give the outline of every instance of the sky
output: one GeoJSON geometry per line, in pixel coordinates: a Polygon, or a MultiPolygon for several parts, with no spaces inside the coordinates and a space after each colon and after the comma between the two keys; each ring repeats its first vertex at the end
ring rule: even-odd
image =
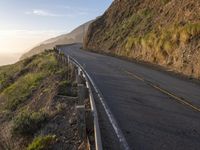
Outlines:
{"type": "Polygon", "coordinates": [[[83,23],[96,18],[98,16],[102,15],[112,2],[112,0],[0,0],[0,65],[5,64],[1,61],[6,60],[6,56],[10,56],[10,59],[14,61],[22,54],[30,49],[34,46],[47,39],[61,34],[67,33],[83,23]],[[14,60],[13,56],[18,57],[14,60]]]}

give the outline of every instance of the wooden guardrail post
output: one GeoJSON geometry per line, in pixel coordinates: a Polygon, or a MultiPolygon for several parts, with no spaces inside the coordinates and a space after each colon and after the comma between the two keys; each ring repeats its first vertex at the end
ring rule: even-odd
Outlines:
{"type": "Polygon", "coordinates": [[[81,139],[81,141],[85,142],[84,143],[84,147],[86,147],[87,140],[86,133],[86,128],[85,113],[85,105],[80,105],[76,106],[77,115],[78,125],[78,132],[81,139]]]}
{"type": "Polygon", "coordinates": [[[76,108],[75,106],[77,113],[77,119],[78,133],[80,137],[80,139],[83,143],[84,150],[85,149],[93,149],[93,147],[90,147],[92,143],[92,145],[98,150],[102,150],[102,144],[101,139],[99,126],[97,113],[96,108],[94,101],[94,100],[88,80],[86,76],[88,76],[85,72],[84,68],[75,60],[72,57],[71,59],[68,55],[67,60],[68,65],[70,68],[70,65],[75,65],[76,67],[73,72],[74,72],[76,76],[76,80],[78,91],[78,100],[76,108]],[[90,102],[90,107],[88,107],[88,104],[86,100],[88,97],[90,102]]]}
{"type": "Polygon", "coordinates": [[[82,83],[81,72],[80,68],[78,68],[74,70],[75,74],[76,74],[76,78],[78,91],[78,105],[76,107],[77,112],[78,128],[78,132],[81,139],[82,142],[83,140],[84,148],[85,149],[87,149],[87,140],[86,123],[86,113],[85,104],[85,100],[87,97],[88,90],[86,86],[84,84],[80,84],[82,83]]]}
{"type": "Polygon", "coordinates": [[[76,79],[75,79],[77,84],[81,84],[80,83],[78,72],[78,68],[76,69],[75,70],[75,75],[76,79]]]}
{"type": "Polygon", "coordinates": [[[76,82],[77,84],[81,84],[82,82],[81,76],[78,74],[76,74],[76,82]]]}
{"type": "Polygon", "coordinates": [[[83,84],[78,84],[78,104],[82,105],[85,104],[85,100],[88,96],[88,91],[87,87],[83,84]]]}
{"type": "Polygon", "coordinates": [[[64,59],[64,64],[67,64],[67,58],[64,56],[63,55],[64,59]]]}
{"type": "Polygon", "coordinates": [[[86,81],[85,80],[83,76],[83,73],[79,67],[76,73],[76,80],[77,84],[85,84],[86,81]]]}
{"type": "Polygon", "coordinates": [[[71,64],[71,75],[70,75],[72,80],[73,79],[74,79],[76,73],[75,70],[76,70],[73,64],[71,64]]]}
{"type": "Polygon", "coordinates": [[[85,114],[86,112],[86,128],[89,133],[93,132],[94,130],[94,117],[93,113],[91,109],[87,109],[89,110],[86,110],[85,114]]]}

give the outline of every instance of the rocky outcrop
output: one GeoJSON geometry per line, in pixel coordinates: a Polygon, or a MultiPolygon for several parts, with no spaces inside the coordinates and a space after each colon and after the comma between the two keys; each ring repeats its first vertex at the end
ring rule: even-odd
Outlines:
{"type": "Polygon", "coordinates": [[[200,0],[115,0],[107,11],[90,25],[84,43],[84,47],[98,52],[111,53],[115,55],[152,63],[159,65],[171,70],[196,78],[200,79],[200,0]]]}

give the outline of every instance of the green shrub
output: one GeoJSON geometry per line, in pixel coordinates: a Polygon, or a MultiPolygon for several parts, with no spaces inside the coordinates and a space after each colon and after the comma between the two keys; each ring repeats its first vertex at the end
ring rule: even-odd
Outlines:
{"type": "Polygon", "coordinates": [[[20,78],[13,84],[6,88],[0,95],[0,96],[6,103],[6,109],[14,111],[12,110],[14,110],[30,96],[35,89],[39,86],[40,82],[45,76],[43,73],[28,73],[28,74],[20,78]]]}
{"type": "Polygon", "coordinates": [[[59,85],[58,91],[58,95],[71,96],[75,96],[73,97],[77,96],[77,86],[73,84],[69,81],[65,80],[67,81],[62,81],[59,85]]]}
{"type": "Polygon", "coordinates": [[[13,78],[18,72],[24,68],[23,65],[24,64],[20,62],[18,63],[17,63],[13,65],[11,65],[0,67],[0,86],[1,84],[0,88],[0,92],[5,88],[7,87],[12,83],[13,79],[13,78]]]}
{"type": "Polygon", "coordinates": [[[38,54],[37,58],[36,58],[32,61],[33,62],[29,64],[29,68],[37,68],[37,71],[41,71],[49,74],[53,73],[57,70],[58,66],[58,63],[54,55],[54,53],[50,53],[46,54],[47,53],[43,53],[39,55],[38,54]]]}
{"type": "Polygon", "coordinates": [[[46,120],[47,122],[48,115],[43,112],[31,112],[33,113],[29,112],[25,111],[25,112],[20,113],[17,117],[13,119],[12,133],[15,135],[31,135],[35,133],[36,131],[40,129],[45,122],[46,120]]]}
{"type": "Polygon", "coordinates": [[[18,78],[26,74],[27,72],[20,74],[20,72],[22,72],[25,70],[33,72],[43,72],[46,74],[51,74],[57,71],[58,65],[58,63],[55,57],[53,52],[47,51],[49,52],[45,52],[38,55],[35,55],[31,57],[17,63],[12,65],[4,66],[0,67],[0,91],[2,91],[14,82],[18,78]]]}
{"type": "Polygon", "coordinates": [[[60,95],[69,95],[68,89],[72,86],[71,85],[70,81],[63,81],[59,84],[58,93],[60,95]]]}
{"type": "Polygon", "coordinates": [[[35,138],[32,143],[28,146],[27,150],[48,150],[51,145],[56,141],[56,136],[54,135],[48,135],[46,136],[40,136],[35,138]]]}

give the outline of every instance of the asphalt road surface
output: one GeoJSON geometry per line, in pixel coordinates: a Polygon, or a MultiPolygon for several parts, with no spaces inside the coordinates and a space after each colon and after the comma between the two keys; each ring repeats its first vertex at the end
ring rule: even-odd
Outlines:
{"type": "MultiPolygon", "coordinates": [[[[85,51],[81,50],[79,45],[73,45],[69,46],[60,46],[61,51],[77,60],[85,69],[92,79],[104,98],[103,100],[109,109],[130,149],[141,150],[200,150],[200,85],[182,79],[143,65],[133,63],[111,57],[85,51]]],[[[114,130],[110,130],[110,132],[103,132],[102,139],[104,144],[104,149],[119,149],[118,144],[122,146],[121,149],[123,149],[123,143],[116,143],[108,142],[109,138],[104,134],[113,135],[114,130]]]]}

